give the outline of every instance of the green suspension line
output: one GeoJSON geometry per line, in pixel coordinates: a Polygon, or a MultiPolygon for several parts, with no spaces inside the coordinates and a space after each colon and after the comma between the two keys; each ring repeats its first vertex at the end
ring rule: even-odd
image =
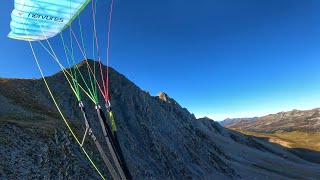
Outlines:
{"type": "Polygon", "coordinates": [[[68,62],[68,66],[69,66],[72,78],[73,85],[76,92],[76,96],[79,102],[80,100],[81,102],[81,96],[78,84],[77,75],[75,69],[72,68],[70,64],[69,57],[67,53],[66,47],[63,37],[62,33],[60,33],[60,37],[61,37],[65,53],[67,62],[68,62]]]}
{"type": "MultiPolygon", "coordinates": [[[[85,80],[81,72],[78,68],[76,64],[73,52],[73,49],[71,45],[71,53],[68,47],[66,45],[64,41],[64,38],[62,34],[60,34],[63,44],[64,47],[66,51],[70,55],[74,65],[74,74],[77,74],[78,71],[78,75],[79,74],[87,89],[92,100],[93,99],[95,104],[96,102],[97,104],[98,100],[94,95],[92,91],[93,91],[88,85],[85,80]]],[[[77,87],[79,86],[78,80],[77,82],[76,82],[78,86],[77,87]]],[[[79,93],[80,95],[80,91],[79,89],[79,93]]]]}
{"type": "MultiPolygon", "coordinates": [[[[96,59],[95,54],[95,40],[93,35],[93,57],[94,61],[96,59]]],[[[95,86],[94,90],[95,96],[98,97],[98,88],[96,83],[94,83],[94,88],[95,86]]],[[[95,1],[94,15],[94,19],[96,18],[96,14],[97,10],[96,12],[97,4],[98,0],[95,1]]],[[[94,75],[96,75],[96,63],[94,63],[94,75]]]]}
{"type": "MultiPolygon", "coordinates": [[[[80,29],[81,40],[84,52],[85,57],[87,57],[86,52],[86,50],[84,44],[84,40],[83,36],[82,27],[80,16],[78,16],[78,21],[80,29]]],[[[88,70],[88,74],[92,90],[94,92],[96,91],[96,86],[95,88],[96,83],[94,83],[92,79],[94,79],[90,76],[92,76],[89,70],[89,67],[86,69],[88,70]]],[[[94,95],[97,100],[98,98],[97,93],[94,93],[94,95]]],[[[93,76],[97,75],[95,73],[95,72],[95,70],[93,76]]],[[[95,67],[95,62],[94,65],[95,67]]],[[[89,66],[88,64],[86,65],[89,66]]]]}

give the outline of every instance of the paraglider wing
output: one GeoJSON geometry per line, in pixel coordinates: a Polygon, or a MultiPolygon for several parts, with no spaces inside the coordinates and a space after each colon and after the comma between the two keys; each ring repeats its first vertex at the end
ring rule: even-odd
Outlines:
{"type": "Polygon", "coordinates": [[[12,21],[10,22],[11,31],[8,36],[9,37],[15,39],[29,41],[33,41],[42,40],[53,37],[59,33],[68,26],[75,18],[85,7],[91,0],[14,0],[14,9],[11,14],[12,21]]]}

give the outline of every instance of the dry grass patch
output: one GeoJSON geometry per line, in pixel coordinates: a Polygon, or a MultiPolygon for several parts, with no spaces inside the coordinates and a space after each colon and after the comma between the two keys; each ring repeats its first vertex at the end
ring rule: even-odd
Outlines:
{"type": "Polygon", "coordinates": [[[268,138],[268,142],[275,143],[288,148],[299,148],[312,150],[320,152],[320,132],[308,132],[296,131],[292,132],[282,133],[269,134],[252,132],[231,128],[231,130],[237,131],[243,134],[253,136],[255,137],[268,138]]]}

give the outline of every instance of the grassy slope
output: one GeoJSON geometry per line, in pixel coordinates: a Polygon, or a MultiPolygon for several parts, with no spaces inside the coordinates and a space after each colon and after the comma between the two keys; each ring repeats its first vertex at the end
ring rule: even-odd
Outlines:
{"type": "Polygon", "coordinates": [[[307,132],[297,131],[285,133],[282,133],[268,134],[251,132],[237,129],[233,128],[230,130],[234,130],[244,134],[256,137],[265,138],[267,138],[269,142],[278,144],[284,146],[288,148],[298,148],[311,150],[320,152],[320,132],[307,132]]]}

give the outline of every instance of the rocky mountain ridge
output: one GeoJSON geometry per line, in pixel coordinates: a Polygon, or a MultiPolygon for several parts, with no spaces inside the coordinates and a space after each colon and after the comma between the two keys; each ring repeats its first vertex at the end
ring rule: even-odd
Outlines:
{"type": "MultiPolygon", "coordinates": [[[[117,124],[119,141],[133,179],[320,179],[320,165],[297,156],[288,149],[256,138],[223,128],[219,123],[207,118],[198,119],[186,109],[181,107],[178,103],[163,92],[154,97],[143,91],[121,74],[110,68],[110,77],[111,101],[117,124]]],[[[0,78],[0,179],[101,179],[88,161],[64,124],[51,99],[41,79],[8,79],[0,78]]],[[[84,130],[82,115],[79,111],[76,97],[72,93],[62,72],[46,78],[63,113],[75,131],[78,137],[82,137],[84,130]]],[[[104,147],[102,132],[93,105],[88,98],[83,98],[87,111],[87,115],[92,125],[93,130],[104,147]]],[[[91,139],[87,138],[85,146],[93,160],[106,178],[111,179],[108,170],[104,167],[100,157],[91,139]]],[[[80,72],[87,72],[84,62],[79,65],[80,72]]],[[[86,80],[90,77],[83,73],[86,80]]],[[[96,62],[90,61],[91,66],[96,62]]],[[[101,79],[98,74],[97,79],[101,79]]],[[[104,101],[100,101],[101,106],[104,101]]]]}
{"type": "Polygon", "coordinates": [[[228,124],[232,124],[242,121],[256,121],[254,120],[258,119],[258,117],[255,117],[251,118],[228,118],[222,121],[219,121],[219,123],[223,126],[227,125],[228,124]]]}
{"type": "Polygon", "coordinates": [[[311,110],[294,110],[286,112],[281,112],[274,114],[272,114],[258,118],[253,121],[243,120],[230,122],[224,124],[225,127],[230,128],[235,128],[248,131],[264,133],[275,133],[290,132],[297,131],[316,132],[320,132],[320,108],[316,108],[311,110]]]}

